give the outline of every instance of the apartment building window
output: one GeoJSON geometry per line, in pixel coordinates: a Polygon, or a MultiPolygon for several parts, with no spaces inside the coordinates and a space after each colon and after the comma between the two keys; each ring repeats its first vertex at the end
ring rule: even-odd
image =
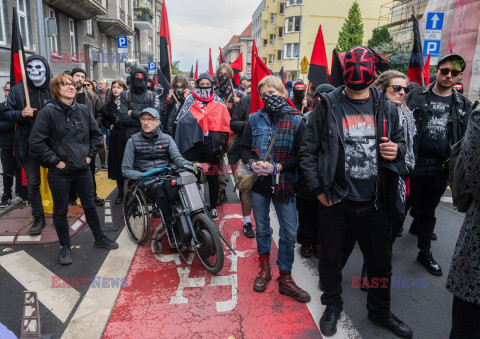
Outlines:
{"type": "Polygon", "coordinates": [[[153,53],[152,49],[153,43],[153,38],[149,37],[148,40],[148,52],[151,56],[153,53]]]}
{"type": "Polygon", "coordinates": [[[301,17],[299,16],[296,16],[292,17],[286,18],[285,31],[285,33],[295,32],[299,32],[301,29],[301,17]]]}
{"type": "Polygon", "coordinates": [[[269,64],[273,64],[274,62],[274,54],[269,54],[269,64]]]}
{"type": "Polygon", "coordinates": [[[268,27],[268,21],[264,21],[264,29],[266,30],[268,27]]]}
{"type": "Polygon", "coordinates": [[[269,41],[270,39],[270,44],[274,44],[275,42],[275,34],[270,34],[270,38],[269,41]]]}
{"type": "Polygon", "coordinates": [[[283,38],[284,32],[284,27],[279,27],[278,32],[278,36],[279,38],[283,38]]]}
{"type": "Polygon", "coordinates": [[[285,9],[285,3],[280,3],[279,12],[280,15],[284,15],[285,9]]]}
{"type": "Polygon", "coordinates": [[[71,53],[76,53],[77,49],[76,47],[75,32],[75,25],[74,20],[70,18],[69,21],[69,33],[70,39],[71,53]]]}
{"type": "Polygon", "coordinates": [[[103,67],[108,67],[108,58],[109,56],[107,52],[107,39],[105,34],[102,34],[102,55],[103,67]]]}
{"type": "Polygon", "coordinates": [[[303,0],[287,0],[286,6],[288,7],[291,6],[297,5],[301,5],[303,4],[303,0]]]}
{"type": "Polygon", "coordinates": [[[87,34],[92,35],[93,35],[93,21],[94,20],[90,19],[88,20],[87,21],[87,34]]]}
{"type": "Polygon", "coordinates": [[[284,59],[297,58],[299,55],[299,44],[297,43],[294,43],[290,44],[285,44],[284,53],[284,59]]]}
{"type": "Polygon", "coordinates": [[[282,50],[278,50],[277,53],[277,61],[281,61],[283,59],[283,55],[284,51],[282,50]]]}
{"type": "Polygon", "coordinates": [[[251,61],[252,55],[252,51],[250,48],[248,51],[248,57],[247,61],[248,63],[250,59],[251,61]]]}
{"type": "MultiPolygon", "coordinates": [[[[53,37],[49,37],[50,43],[51,53],[60,51],[60,49],[58,45],[58,36],[53,37]]],[[[55,11],[50,9],[49,12],[49,18],[55,18],[56,20],[55,11]]],[[[58,34],[59,33],[58,26],[58,21],[57,23],[57,36],[58,34]]]]}
{"type": "Polygon", "coordinates": [[[265,57],[262,58],[262,59],[265,64],[266,64],[267,61],[265,57]]]}
{"type": "Polygon", "coordinates": [[[277,23],[276,22],[276,15],[275,13],[271,13],[270,23],[273,24],[277,23]]]}
{"type": "Polygon", "coordinates": [[[263,47],[266,48],[267,46],[267,41],[265,38],[263,41],[263,47]]]}
{"type": "Polygon", "coordinates": [[[26,0],[17,0],[17,9],[21,35],[26,47],[30,46],[30,37],[28,28],[27,11],[27,7],[26,0]]]}
{"type": "Polygon", "coordinates": [[[253,67],[249,64],[248,66],[247,64],[247,73],[250,74],[251,74],[251,67],[253,67]]]}
{"type": "Polygon", "coordinates": [[[161,24],[160,18],[161,20],[160,16],[157,15],[156,18],[156,26],[158,33],[160,30],[160,22],[161,24]]]}
{"type": "Polygon", "coordinates": [[[4,2],[0,1],[0,44],[6,44],[5,23],[4,16],[4,12],[3,3],[4,2]]]}

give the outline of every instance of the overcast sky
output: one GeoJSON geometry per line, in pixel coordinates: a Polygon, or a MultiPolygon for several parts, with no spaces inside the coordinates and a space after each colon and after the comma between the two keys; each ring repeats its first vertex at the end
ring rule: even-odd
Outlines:
{"type": "Polygon", "coordinates": [[[166,6],[168,14],[172,47],[172,55],[173,61],[180,61],[180,70],[189,71],[198,58],[199,64],[199,73],[205,72],[208,68],[208,58],[209,48],[212,48],[212,59],[215,67],[216,60],[219,54],[219,47],[224,47],[233,35],[240,35],[251,21],[252,15],[262,0],[166,0],[166,6]]]}

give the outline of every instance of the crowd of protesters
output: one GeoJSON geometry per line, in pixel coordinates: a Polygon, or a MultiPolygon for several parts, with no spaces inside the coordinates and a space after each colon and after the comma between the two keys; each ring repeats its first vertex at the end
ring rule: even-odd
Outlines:
{"type": "MultiPolygon", "coordinates": [[[[28,234],[38,236],[46,225],[40,191],[40,167],[46,167],[54,204],[53,221],[61,246],[59,264],[66,265],[73,263],[67,217],[68,205],[80,200],[97,247],[114,250],[118,245],[104,235],[96,208],[104,200],[98,197],[95,179],[97,153],[100,158],[100,169],[108,171],[108,178],[117,182],[115,205],[123,202],[126,178],[131,180],[158,163],[201,164],[213,170],[206,173],[211,219],[218,219],[217,207],[227,202],[228,165],[235,166],[241,161],[248,172],[258,177],[250,189],[239,192],[243,218],[242,233],[249,238],[256,238],[259,268],[253,284],[253,291],[264,292],[272,278],[270,256],[272,237],[270,205],[275,209],[279,224],[278,265],[278,292],[302,303],[310,302],[310,294],[294,282],[291,275],[296,241],[303,257],[318,256],[321,296],[325,310],[320,321],[321,332],[326,336],[334,336],[343,309],[342,290],[342,271],[357,241],[363,255],[362,289],[367,291],[368,319],[400,337],[411,338],[413,331],[391,312],[392,245],[402,235],[407,212],[414,218],[408,232],[418,236],[418,261],[431,275],[440,276],[444,273],[432,253],[432,241],[437,239],[435,211],[449,183],[449,162],[452,146],[461,141],[466,181],[473,198],[460,233],[447,281],[447,289],[454,294],[451,338],[480,338],[480,285],[480,179],[480,111],[462,93],[458,84],[467,63],[460,55],[451,54],[439,59],[432,83],[425,88],[410,82],[407,76],[395,69],[376,74],[371,50],[358,45],[345,54],[344,85],[336,88],[328,84],[310,88],[301,80],[283,82],[280,77],[269,75],[260,81],[257,90],[265,107],[251,114],[251,78],[242,76],[238,90],[233,85],[234,70],[227,64],[219,65],[215,78],[206,73],[193,80],[177,74],[166,97],[163,101],[144,68],[135,66],[127,80],[117,79],[111,82],[89,79],[85,70],[78,68],[53,76],[45,59],[35,54],[26,60],[27,84],[30,103],[27,107],[23,84],[4,86],[6,101],[0,104],[0,141],[4,191],[0,204],[2,209],[12,203],[14,181],[16,196],[31,205],[33,221],[28,234]],[[386,282],[386,288],[374,283],[380,279],[386,282]]],[[[175,221],[168,217],[168,224],[171,228],[175,221]]],[[[165,206],[157,199],[164,215],[165,206]]]]}

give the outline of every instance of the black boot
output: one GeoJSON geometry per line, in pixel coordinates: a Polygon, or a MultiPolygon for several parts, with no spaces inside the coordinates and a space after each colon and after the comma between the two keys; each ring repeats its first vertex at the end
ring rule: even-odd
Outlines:
{"type": "Polygon", "coordinates": [[[435,261],[433,257],[431,252],[427,251],[423,251],[421,250],[418,255],[417,258],[417,262],[418,262],[431,274],[437,276],[442,276],[442,270],[438,263],[435,261]]]}
{"type": "Polygon", "coordinates": [[[62,247],[61,253],[59,259],[59,263],[62,265],[68,265],[72,263],[71,251],[70,246],[64,246],[66,247],[62,247]]]}
{"type": "Polygon", "coordinates": [[[124,198],[123,192],[121,193],[119,192],[116,198],[114,203],[117,204],[117,205],[122,203],[123,202],[123,198],[124,198]]]}
{"type": "Polygon", "coordinates": [[[374,323],[389,330],[396,335],[402,338],[412,338],[413,334],[412,330],[403,322],[390,312],[389,316],[385,319],[381,319],[374,315],[370,313],[368,315],[368,319],[374,323]]]}
{"type": "Polygon", "coordinates": [[[29,230],[29,235],[37,235],[41,234],[42,231],[45,226],[46,226],[45,219],[44,215],[40,215],[42,216],[35,217],[33,224],[29,230]]]}
{"type": "Polygon", "coordinates": [[[104,234],[100,239],[96,240],[95,239],[94,245],[95,247],[104,248],[109,250],[116,249],[119,247],[117,243],[111,240],[107,237],[104,234]]]}
{"type": "Polygon", "coordinates": [[[334,335],[337,331],[337,323],[340,317],[341,313],[341,312],[338,311],[329,307],[327,307],[322,316],[320,320],[320,329],[322,334],[329,337],[334,335]]]}

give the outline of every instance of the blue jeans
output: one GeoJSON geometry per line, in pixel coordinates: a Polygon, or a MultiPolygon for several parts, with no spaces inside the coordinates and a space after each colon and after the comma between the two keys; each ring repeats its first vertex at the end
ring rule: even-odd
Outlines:
{"type": "MultiPolygon", "coordinates": [[[[295,201],[288,203],[273,203],[279,222],[280,227],[279,234],[279,244],[277,264],[280,270],[291,271],[294,258],[294,251],[297,232],[297,214],[295,201]]],[[[271,247],[270,220],[269,214],[270,210],[270,203],[273,198],[251,191],[251,199],[254,217],[256,225],[256,230],[257,250],[258,254],[264,254],[269,252],[271,247]]]]}

